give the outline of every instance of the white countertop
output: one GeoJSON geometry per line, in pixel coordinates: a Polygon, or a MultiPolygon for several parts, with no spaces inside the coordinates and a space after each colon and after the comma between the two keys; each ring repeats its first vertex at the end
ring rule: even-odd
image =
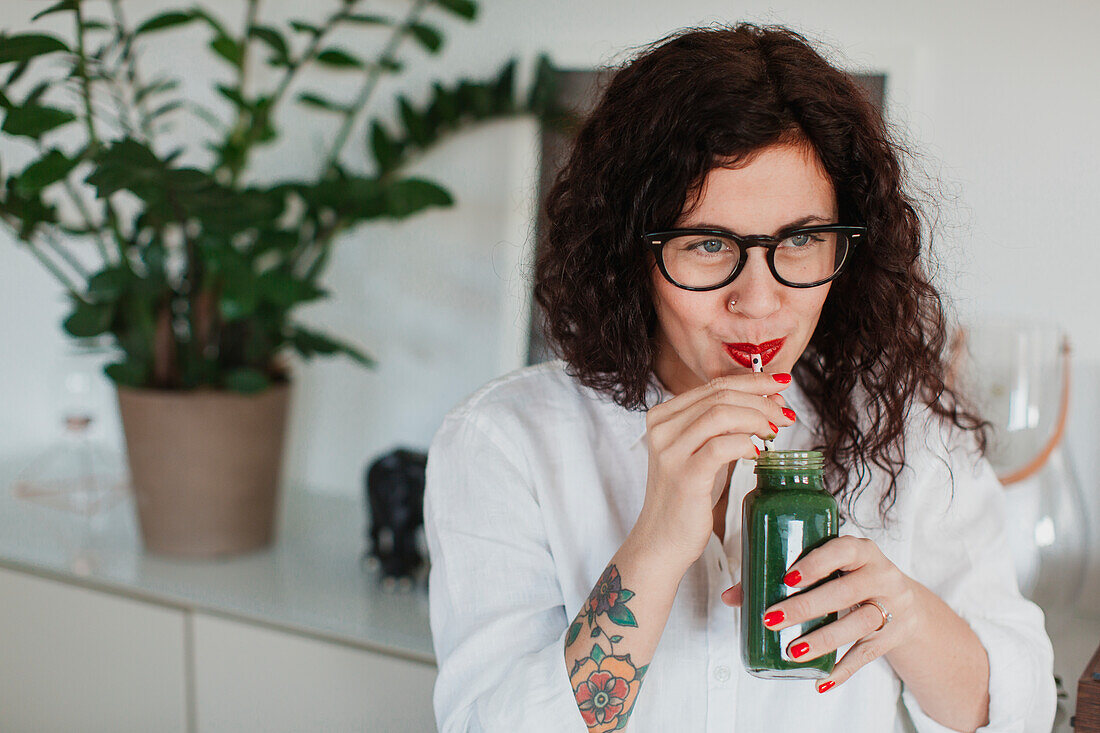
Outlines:
{"type": "Polygon", "coordinates": [[[20,464],[0,463],[0,566],[182,609],[204,612],[431,664],[435,664],[428,619],[427,591],[423,584],[408,590],[385,591],[379,586],[377,572],[361,567],[366,516],[362,502],[296,487],[282,490],[274,545],[262,551],[219,560],[179,560],[143,554],[132,497],[89,517],[15,497],[11,486],[20,464]]]}
{"type": "MultiPolygon", "coordinates": [[[[427,591],[422,582],[411,590],[388,592],[379,587],[376,571],[360,568],[366,517],[362,503],[347,497],[311,492],[302,487],[283,489],[275,545],[265,550],[228,559],[209,561],[169,559],[143,554],[131,497],[90,518],[14,497],[10,483],[15,474],[10,463],[0,463],[0,566],[174,607],[208,613],[430,664],[435,664],[428,619],[427,591]]],[[[1100,642],[1100,617],[1048,609],[1046,625],[1055,650],[1055,673],[1061,676],[1069,697],[1060,708],[1072,711],[1078,678],[1100,642]]],[[[1069,732],[1068,715],[1060,713],[1056,733],[1069,732]]]]}

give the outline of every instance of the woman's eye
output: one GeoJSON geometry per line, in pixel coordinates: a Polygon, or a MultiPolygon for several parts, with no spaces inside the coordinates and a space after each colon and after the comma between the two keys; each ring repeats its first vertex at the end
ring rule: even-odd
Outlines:
{"type": "Polygon", "coordinates": [[[715,254],[722,251],[726,245],[721,241],[712,239],[699,242],[695,245],[695,249],[699,249],[709,254],[715,254]]]}
{"type": "Polygon", "coordinates": [[[814,242],[820,242],[825,241],[819,237],[814,237],[813,234],[792,234],[787,239],[783,240],[783,244],[789,247],[805,247],[805,245],[814,242]]]}

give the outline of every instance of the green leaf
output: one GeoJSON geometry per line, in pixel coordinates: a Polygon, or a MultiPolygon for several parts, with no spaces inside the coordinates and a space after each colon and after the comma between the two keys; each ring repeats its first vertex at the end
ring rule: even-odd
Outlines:
{"type": "Polygon", "coordinates": [[[438,185],[426,180],[411,178],[395,182],[386,187],[385,194],[387,213],[391,218],[402,219],[431,206],[445,207],[453,205],[453,199],[447,191],[438,185]]]}
{"type": "Polygon", "coordinates": [[[177,26],[191,22],[200,17],[193,12],[183,12],[173,11],[160,14],[149,19],[140,24],[133,32],[134,37],[144,34],[177,26]]]}
{"type": "Polygon", "coordinates": [[[316,354],[327,354],[344,353],[365,366],[371,367],[375,364],[374,360],[353,347],[316,332],[314,332],[299,325],[293,325],[291,329],[289,340],[291,344],[305,359],[309,359],[316,354]]]}
{"type": "Polygon", "coordinates": [[[580,621],[575,621],[569,628],[565,642],[566,646],[571,645],[576,639],[579,634],[582,625],[580,621]]]}
{"type": "Polygon", "coordinates": [[[472,20],[476,17],[477,9],[476,3],[472,0],[436,0],[436,3],[443,8],[467,20],[472,20]]]}
{"type": "Polygon", "coordinates": [[[371,123],[370,145],[380,172],[386,172],[394,169],[400,163],[402,148],[389,135],[379,121],[375,120],[371,123]]]}
{"type": "Polygon", "coordinates": [[[42,55],[59,51],[69,52],[68,46],[58,38],[42,34],[23,34],[0,38],[0,64],[16,61],[23,61],[42,55]]]}
{"type": "Polygon", "coordinates": [[[608,610],[608,615],[609,619],[618,625],[625,626],[636,627],[637,625],[635,618],[631,611],[622,605],[617,605],[608,610]]]}
{"type": "Polygon", "coordinates": [[[285,64],[290,61],[289,48],[287,43],[283,36],[276,30],[272,27],[260,25],[255,25],[250,28],[249,33],[250,37],[257,38],[268,46],[274,54],[272,61],[277,64],[285,64]]]}
{"type": "Polygon", "coordinates": [[[178,88],[179,84],[178,80],[162,78],[153,81],[137,89],[134,96],[135,103],[139,104],[148,97],[160,93],[173,90],[178,88]]]}
{"type": "Polygon", "coordinates": [[[609,638],[611,643],[618,643],[624,638],[620,635],[614,635],[609,638]]]}
{"type": "Polygon", "coordinates": [[[601,629],[598,627],[594,627],[591,632],[590,637],[593,638],[598,637],[601,633],[601,629]]]}
{"type": "Polygon", "coordinates": [[[468,114],[476,120],[484,119],[493,115],[494,103],[492,91],[487,85],[463,80],[459,85],[457,92],[457,98],[458,104],[463,113],[468,114]]]}
{"type": "Polygon", "coordinates": [[[336,68],[363,68],[363,62],[357,58],[342,50],[333,48],[329,48],[319,53],[316,58],[316,61],[322,64],[336,68]]]}
{"type": "Polygon", "coordinates": [[[328,291],[317,287],[313,282],[299,278],[283,270],[269,270],[260,276],[258,282],[261,297],[281,309],[289,309],[299,303],[307,302],[328,296],[328,291]]]}
{"type": "Polygon", "coordinates": [[[93,337],[104,333],[108,331],[114,318],[115,308],[113,303],[92,304],[80,302],[75,305],[74,311],[63,323],[63,328],[71,335],[78,338],[93,337]]]}
{"type": "Polygon", "coordinates": [[[147,384],[148,372],[144,364],[133,361],[127,361],[106,365],[104,369],[105,374],[117,385],[132,387],[142,387],[147,384]]]}
{"type": "Polygon", "coordinates": [[[433,99],[429,108],[429,115],[438,122],[448,126],[455,126],[459,119],[459,112],[454,94],[446,89],[438,82],[433,82],[433,99]]]}
{"type": "Polygon", "coordinates": [[[164,104],[152,111],[149,115],[150,120],[154,120],[166,114],[182,107],[183,107],[183,100],[172,100],[164,104]]]}
{"type": "Polygon", "coordinates": [[[88,297],[98,303],[117,301],[127,290],[134,275],[124,267],[111,266],[93,275],[88,282],[88,297]]]}
{"type": "Polygon", "coordinates": [[[619,592],[618,603],[624,603],[628,601],[635,596],[632,591],[623,589],[619,592]]]}
{"type": "Polygon", "coordinates": [[[403,68],[403,64],[393,59],[387,57],[382,59],[378,64],[383,71],[394,73],[400,72],[403,68]]]}
{"type": "Polygon", "coordinates": [[[298,95],[298,101],[306,105],[329,111],[338,112],[348,112],[349,106],[336,103],[309,92],[304,92],[298,95]]]}
{"type": "Polygon", "coordinates": [[[425,117],[413,107],[409,100],[402,95],[398,97],[399,114],[412,142],[421,147],[426,147],[432,141],[432,132],[425,117]]]}
{"type": "Polygon", "coordinates": [[[537,115],[542,115],[548,113],[554,108],[558,73],[547,55],[541,53],[536,64],[535,80],[532,85],[527,102],[527,109],[537,115]]]}
{"type": "Polygon", "coordinates": [[[646,664],[648,665],[644,665],[636,670],[635,677],[636,680],[641,680],[645,675],[650,665],[646,664]]]}
{"type": "Polygon", "coordinates": [[[66,177],[79,162],[79,158],[70,159],[62,152],[56,149],[52,149],[41,158],[27,166],[19,176],[15,184],[18,191],[24,195],[30,195],[66,177]]]}
{"type": "Polygon", "coordinates": [[[271,386],[271,381],[262,371],[249,367],[242,367],[230,371],[225,378],[225,385],[227,389],[244,394],[252,394],[261,392],[271,386]]]}
{"type": "Polygon", "coordinates": [[[598,665],[606,655],[598,644],[594,645],[592,650],[590,656],[598,665]]]}
{"type": "Polygon", "coordinates": [[[305,22],[297,20],[292,20],[288,23],[292,29],[296,31],[310,34],[316,36],[320,34],[321,30],[318,26],[305,22]]]}
{"type": "Polygon", "coordinates": [[[345,21],[354,23],[372,25],[380,25],[389,26],[393,25],[393,19],[378,15],[356,14],[351,14],[344,17],[345,21]]]}
{"type": "Polygon", "coordinates": [[[37,139],[47,132],[55,129],[77,119],[75,115],[69,111],[56,108],[32,104],[19,107],[14,107],[8,110],[0,130],[12,135],[20,135],[37,139]]]}
{"type": "Polygon", "coordinates": [[[493,85],[494,109],[498,114],[509,114],[514,112],[513,91],[515,71],[517,62],[514,58],[503,67],[493,85]]]}
{"type": "Polygon", "coordinates": [[[9,86],[23,76],[30,64],[30,59],[19,62],[14,68],[13,68],[3,85],[5,87],[9,86]]]}
{"type": "Polygon", "coordinates": [[[409,31],[419,43],[432,53],[437,53],[442,45],[443,39],[440,33],[432,27],[422,23],[414,23],[409,26],[409,31]]]}
{"type": "Polygon", "coordinates": [[[223,36],[228,37],[229,33],[219,21],[200,7],[194,7],[191,11],[195,17],[204,21],[209,27],[213,29],[218,36],[223,36]]]}
{"type": "Polygon", "coordinates": [[[215,87],[220,94],[232,102],[238,107],[246,109],[250,109],[251,105],[244,99],[239,88],[231,87],[221,84],[216,84],[215,87]]]}
{"type": "Polygon", "coordinates": [[[32,22],[36,21],[41,18],[54,13],[66,11],[75,11],[80,0],[63,0],[35,14],[31,19],[32,22]]]}
{"type": "Polygon", "coordinates": [[[218,35],[211,41],[210,46],[212,50],[227,61],[235,66],[239,66],[241,62],[243,52],[240,44],[235,41],[227,35],[218,35]]]}

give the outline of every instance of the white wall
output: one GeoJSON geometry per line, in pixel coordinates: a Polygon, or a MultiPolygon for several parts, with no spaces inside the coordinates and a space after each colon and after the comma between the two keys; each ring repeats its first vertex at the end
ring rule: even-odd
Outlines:
{"type": "MultiPolygon", "coordinates": [[[[1095,138],[1100,101],[1096,79],[1100,57],[1093,35],[1100,24],[1100,5],[1085,0],[1042,3],[940,0],[917,3],[873,0],[723,3],[714,0],[545,2],[482,1],[480,19],[470,26],[432,12],[448,39],[439,58],[407,48],[408,74],[381,86],[375,99],[385,111],[397,84],[418,98],[428,79],[490,74],[509,54],[524,56],[523,80],[537,51],[549,50],[563,66],[592,66],[624,60],[627,48],[656,39],[679,26],[740,19],[787,23],[838,51],[837,62],[890,72],[888,107],[942,192],[942,269],[937,278],[964,318],[991,313],[1036,318],[1067,329],[1075,346],[1076,382],[1068,437],[1091,500],[1096,502],[1097,440],[1100,436],[1100,339],[1088,298],[1100,269],[1097,232],[1091,214],[1100,198],[1100,146],[1095,138]]],[[[381,362],[377,371],[365,371],[340,358],[299,367],[287,468],[289,475],[320,491],[357,492],[361,468],[370,457],[399,443],[425,447],[445,410],[481,383],[521,362],[522,320],[513,320],[525,292],[516,266],[528,245],[533,191],[534,127],[523,123],[501,123],[461,136],[427,158],[416,169],[448,185],[459,201],[452,211],[430,213],[404,224],[368,227],[340,241],[324,280],[336,297],[302,312],[303,319],[363,346],[381,362]]],[[[0,337],[9,352],[0,365],[0,445],[6,453],[32,449],[53,436],[58,377],[47,368],[67,343],[58,330],[64,311],[55,282],[15,244],[0,249],[0,337]]],[[[316,165],[316,152],[332,128],[319,118],[258,159],[260,176],[316,165]]],[[[203,38],[199,29],[158,37],[151,64],[188,71],[188,88],[201,90],[218,64],[186,51],[203,38]]],[[[31,9],[11,2],[0,7],[0,28],[24,29],[31,9]]],[[[117,442],[117,422],[109,388],[105,385],[106,434],[117,442]]],[[[167,5],[160,1],[125,3],[134,18],[167,5]]],[[[347,152],[349,162],[363,161],[358,134],[347,152]]],[[[278,0],[268,16],[287,14],[296,2],[278,0]]],[[[352,83],[326,77],[326,90],[351,90],[352,83]]],[[[391,0],[376,7],[403,8],[404,3],[391,0]]]]}

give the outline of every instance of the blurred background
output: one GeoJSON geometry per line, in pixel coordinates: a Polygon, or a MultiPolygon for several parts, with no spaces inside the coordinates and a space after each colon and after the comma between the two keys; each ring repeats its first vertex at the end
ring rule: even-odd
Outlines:
{"type": "MultiPolygon", "coordinates": [[[[991,412],[1004,402],[1003,431],[1021,423],[1008,413],[1012,398],[1033,402],[1024,440],[1003,462],[1006,475],[1049,448],[1062,414],[1063,336],[1072,346],[1072,387],[1061,440],[1052,454],[1061,466],[1021,504],[1021,579],[1034,581],[1039,547],[1061,546],[1073,565],[1050,596],[1074,613],[1100,606],[1100,564],[1095,537],[1100,511],[1100,338],[1090,297],[1100,266],[1091,214],[1100,199],[1097,73],[1100,56],[1094,41],[1100,6],[1085,0],[1048,2],[744,2],[734,5],[710,0],[542,3],[482,0],[472,21],[461,18],[463,4],[426,4],[422,21],[438,29],[443,41],[435,53],[410,42],[397,53],[404,70],[379,77],[368,112],[352,128],[340,157],[345,169],[369,176],[374,165],[367,120],[380,119],[399,129],[398,94],[425,105],[433,83],[492,77],[508,59],[516,59],[515,85],[527,90],[544,53],[555,68],[559,101],[582,112],[597,90],[602,71],[628,60],[634,48],[684,26],[745,20],[788,25],[808,36],[832,62],[862,77],[876,94],[895,133],[916,155],[908,164],[922,200],[933,200],[935,283],[949,297],[961,324],[986,329],[970,340],[973,377],[1002,380],[1005,390],[984,396],[991,412]],[[1047,356],[1021,369],[1019,330],[1047,356]],[[982,340],[993,324],[1010,325],[1010,333],[982,340]],[[1050,527],[1033,534],[1045,501],[1050,527]]],[[[431,649],[422,587],[380,600],[378,579],[357,565],[369,519],[364,504],[366,467],[396,447],[425,451],[445,412],[487,381],[543,357],[531,325],[530,275],[541,192],[566,143],[536,115],[519,114],[460,129],[413,161],[401,174],[429,179],[450,192],[454,206],[428,208],[405,220],[370,220],[336,236],[319,284],[330,296],[297,309],[297,321],[358,347],[377,362],[371,369],[343,356],[307,360],[289,353],[292,382],[282,458],[280,528],[273,550],[216,565],[143,556],[130,505],[84,514],[9,507],[2,564],[15,583],[31,578],[121,597],[166,611],[168,628],[183,634],[160,658],[187,660],[149,717],[103,722],[103,729],[138,730],[151,719],[165,730],[277,730],[235,719],[244,699],[268,706],[280,684],[301,684],[290,675],[217,698],[234,677],[211,655],[249,634],[287,632],[286,644],[312,639],[324,654],[363,653],[309,669],[346,667],[341,679],[367,679],[378,690],[402,672],[377,673],[380,662],[411,665],[406,693],[421,716],[390,722],[430,726],[431,649]],[[341,566],[332,591],[320,585],[327,561],[341,566]],[[239,635],[217,623],[242,623],[239,635]]],[[[101,371],[109,355],[93,352],[73,367],[73,340],[60,327],[72,308],[57,281],[7,228],[0,235],[0,453],[7,479],[57,444],[76,389],[102,451],[126,451],[116,389],[101,371]]],[[[146,77],[168,74],[180,80],[179,93],[229,120],[233,107],[213,84],[232,81],[232,69],[209,48],[209,24],[183,23],[139,41],[146,77]]],[[[288,106],[276,115],[280,138],[254,152],[244,177],[264,184],[315,173],[339,127],[337,118],[288,106]]],[[[72,39],[72,14],[60,11],[30,23],[50,2],[0,4],[0,27],[7,36],[34,31],[72,39]]],[[[178,164],[204,166],[208,124],[181,109],[166,116],[165,147],[188,146],[178,164]]],[[[321,89],[328,98],[353,99],[362,75],[320,64],[303,71],[293,90],[321,89]]],[[[375,57],[390,36],[390,26],[365,24],[333,33],[329,45],[365,58],[375,57]]],[[[324,18],[341,4],[267,0],[258,6],[263,23],[283,27],[293,18],[324,18]]],[[[71,653],[58,641],[58,663],[42,678],[60,685],[106,658],[71,653]]],[[[163,0],[126,0],[120,4],[131,24],[191,5],[163,0]]],[[[8,137],[0,141],[5,178],[34,159],[34,145],[8,137]]],[[[239,36],[246,2],[198,4],[239,36]]],[[[1072,660],[1069,690],[1100,639],[1087,632],[1072,660]]],[[[402,18],[412,3],[385,0],[361,4],[361,11],[402,18]]],[[[282,73],[256,56],[251,81],[273,87],[282,73]]],[[[4,730],[31,730],[48,706],[11,719],[4,730]]],[[[59,603],[50,597],[8,620],[21,625],[59,603]]],[[[108,691],[90,694],[87,709],[109,721],[108,691]]],[[[329,730],[357,730],[360,710],[330,720],[329,730]]],[[[261,668],[314,653],[290,646],[261,668]]],[[[81,126],[74,124],[50,134],[60,148],[81,126]]],[[[270,720],[292,721],[300,713],[275,706],[270,720]]],[[[108,2],[85,2],[88,12],[109,16],[108,2]]],[[[1029,479],[1050,468],[1049,459],[1037,463],[1029,479]]],[[[270,650],[276,642],[258,636],[257,649],[270,650]]],[[[78,257],[94,263],[94,250],[87,245],[78,257]]],[[[309,33],[296,37],[291,50],[300,51],[309,33]]]]}

